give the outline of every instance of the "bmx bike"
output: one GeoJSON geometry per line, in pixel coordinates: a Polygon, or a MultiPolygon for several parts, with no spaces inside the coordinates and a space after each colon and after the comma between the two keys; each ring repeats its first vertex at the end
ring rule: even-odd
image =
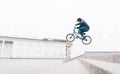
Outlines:
{"type": "Polygon", "coordinates": [[[74,26],[73,33],[70,33],[66,35],[66,41],[71,42],[72,42],[76,39],[74,38],[79,38],[82,42],[83,44],[87,45],[91,43],[92,42],[92,38],[88,35],[87,36],[84,32],[84,35],[81,37],[76,31],[77,28],[75,27],[74,26]]]}

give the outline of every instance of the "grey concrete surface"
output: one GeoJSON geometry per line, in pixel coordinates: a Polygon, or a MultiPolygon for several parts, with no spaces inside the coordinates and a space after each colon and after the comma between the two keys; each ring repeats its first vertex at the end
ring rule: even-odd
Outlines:
{"type": "Polygon", "coordinates": [[[87,54],[86,52],[84,56],[81,57],[85,58],[88,58],[98,60],[109,62],[116,63],[120,63],[120,52],[87,52],[87,54]]]}
{"type": "Polygon", "coordinates": [[[82,59],[84,58],[80,59],[79,59],[84,66],[88,69],[91,74],[120,74],[120,64],[113,63],[101,61],[88,59],[82,59]]]}
{"type": "Polygon", "coordinates": [[[90,74],[86,68],[78,61],[80,60],[73,60],[65,63],[65,62],[62,61],[65,59],[0,59],[0,74],[90,74]]]}

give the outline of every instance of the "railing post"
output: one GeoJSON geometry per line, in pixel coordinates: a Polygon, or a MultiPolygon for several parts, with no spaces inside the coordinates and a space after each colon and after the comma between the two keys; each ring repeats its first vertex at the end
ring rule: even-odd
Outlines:
{"type": "Polygon", "coordinates": [[[73,45],[71,42],[66,42],[66,57],[68,58],[72,58],[70,57],[71,51],[70,47],[73,45]]]}

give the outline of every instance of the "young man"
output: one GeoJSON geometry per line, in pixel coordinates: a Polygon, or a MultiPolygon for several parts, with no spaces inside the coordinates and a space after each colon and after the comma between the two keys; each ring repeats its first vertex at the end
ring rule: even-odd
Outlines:
{"type": "Polygon", "coordinates": [[[78,35],[79,33],[83,38],[83,35],[86,33],[83,33],[89,31],[89,27],[90,28],[88,25],[83,19],[79,18],[77,20],[78,23],[74,25],[79,27],[77,27],[78,31],[78,35]]]}

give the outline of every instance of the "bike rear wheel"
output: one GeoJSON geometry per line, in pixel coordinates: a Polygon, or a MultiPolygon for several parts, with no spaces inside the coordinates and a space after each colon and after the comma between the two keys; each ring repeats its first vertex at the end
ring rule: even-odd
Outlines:
{"type": "Polygon", "coordinates": [[[92,38],[89,36],[87,35],[83,37],[82,42],[83,44],[87,45],[91,43],[92,42],[92,38]]]}
{"type": "Polygon", "coordinates": [[[66,41],[71,42],[72,42],[76,39],[75,38],[74,34],[70,33],[71,34],[67,34],[66,39],[66,41]]]}

